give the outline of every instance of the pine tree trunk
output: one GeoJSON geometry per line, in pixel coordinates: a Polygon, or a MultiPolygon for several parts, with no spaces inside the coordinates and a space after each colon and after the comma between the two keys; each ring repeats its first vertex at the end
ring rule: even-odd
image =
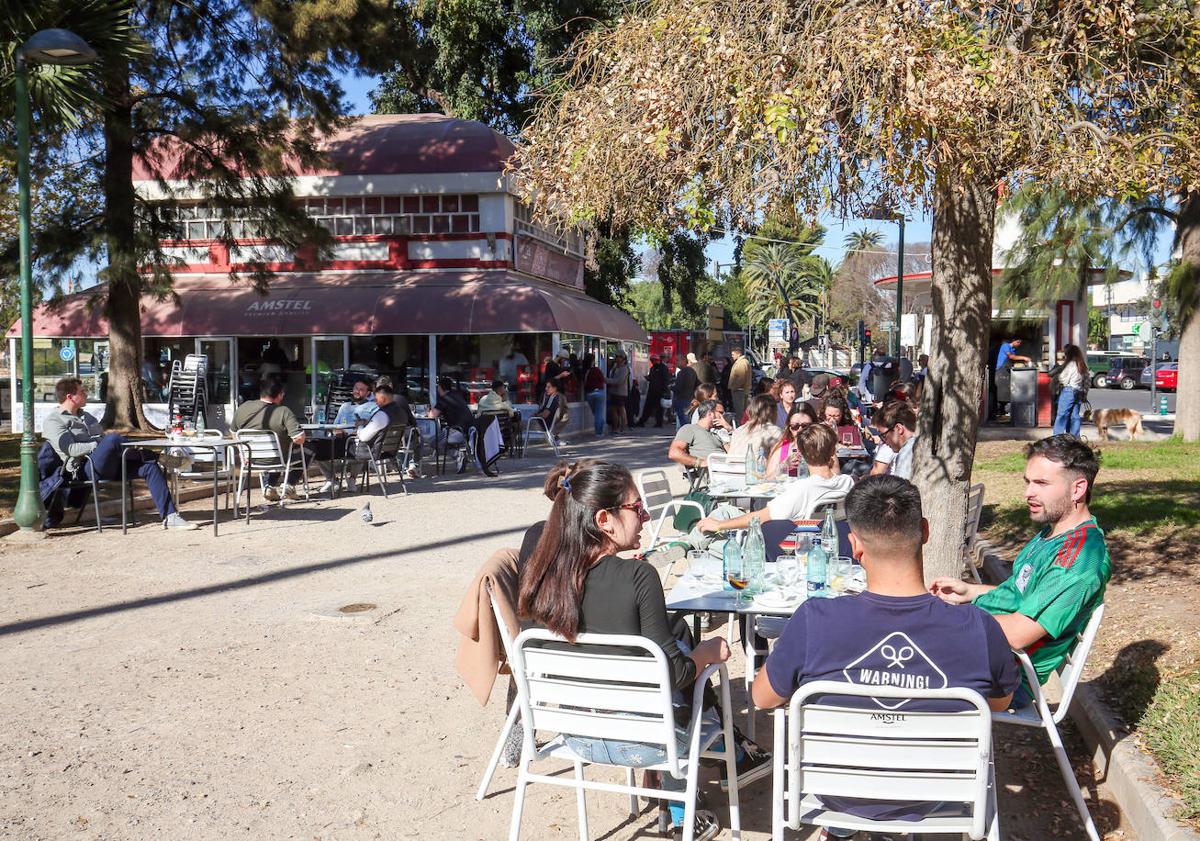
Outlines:
{"type": "Polygon", "coordinates": [[[1181,262],[1191,266],[1191,275],[1181,289],[1184,299],[1179,302],[1183,321],[1178,359],[1175,434],[1190,442],[1200,441],[1200,193],[1192,192],[1182,200],[1177,225],[1177,237],[1181,262]]]}
{"type": "Polygon", "coordinates": [[[986,372],[986,354],[991,321],[992,276],[991,267],[995,206],[994,180],[958,181],[939,171],[934,188],[932,250],[932,292],[933,326],[929,371],[923,393],[915,455],[914,481],[920,490],[931,533],[924,556],[925,578],[960,575],[967,503],[986,372]]]}
{"type": "Polygon", "coordinates": [[[109,288],[104,311],[109,324],[110,361],[106,408],[103,425],[109,428],[148,428],[142,409],[143,386],[141,382],[142,340],[140,321],[141,283],[137,268],[135,220],[135,197],[132,179],[133,145],[132,113],[128,64],[111,70],[106,81],[106,93],[111,104],[105,115],[105,170],[103,182],[106,209],[105,230],[108,261],[106,277],[109,288]]]}

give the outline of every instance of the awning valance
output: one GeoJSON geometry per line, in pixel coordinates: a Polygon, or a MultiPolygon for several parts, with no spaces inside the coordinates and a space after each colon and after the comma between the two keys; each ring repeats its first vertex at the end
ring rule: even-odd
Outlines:
{"type": "MultiPolygon", "coordinates": [[[[173,296],[161,301],[146,296],[142,302],[142,330],[145,337],[311,335],[469,334],[569,332],[625,341],[647,342],[647,334],[627,313],[594,300],[578,291],[516,273],[463,270],[427,272],[291,273],[277,276],[266,295],[259,295],[243,281],[231,281],[228,275],[198,275],[177,277],[173,296]]],[[[56,306],[41,305],[34,312],[34,336],[56,338],[104,338],[109,328],[101,313],[102,287],[68,296],[56,306]]],[[[9,336],[20,336],[20,321],[9,329],[9,336]]]]}

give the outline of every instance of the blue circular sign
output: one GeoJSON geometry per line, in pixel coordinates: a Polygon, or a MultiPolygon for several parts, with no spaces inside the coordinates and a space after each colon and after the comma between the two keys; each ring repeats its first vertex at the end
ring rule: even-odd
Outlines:
{"type": "Polygon", "coordinates": [[[69,362],[75,358],[76,352],[74,346],[67,345],[59,349],[59,356],[62,361],[69,362]]]}

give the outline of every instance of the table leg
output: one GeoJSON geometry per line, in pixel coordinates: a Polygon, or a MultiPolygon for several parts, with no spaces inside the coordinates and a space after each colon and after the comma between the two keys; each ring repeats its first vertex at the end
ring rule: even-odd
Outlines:
{"type": "Polygon", "coordinates": [[[124,447],[120,448],[121,456],[121,488],[122,510],[122,535],[127,534],[127,475],[126,461],[124,458],[124,447]]]}
{"type": "Polygon", "coordinates": [[[219,498],[218,469],[218,450],[214,445],[213,450],[213,459],[212,463],[213,469],[213,521],[214,537],[218,536],[218,508],[219,498]]]}
{"type": "Polygon", "coordinates": [[[693,614],[693,642],[698,644],[701,640],[702,626],[702,614],[698,612],[693,614]]]}

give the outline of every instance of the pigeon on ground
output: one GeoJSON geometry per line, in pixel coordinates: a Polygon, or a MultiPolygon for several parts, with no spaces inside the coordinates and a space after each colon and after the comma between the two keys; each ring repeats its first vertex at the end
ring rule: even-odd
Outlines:
{"type": "Polygon", "coordinates": [[[373,515],[368,501],[359,512],[361,518],[364,523],[371,523],[373,520],[373,515]]]}

